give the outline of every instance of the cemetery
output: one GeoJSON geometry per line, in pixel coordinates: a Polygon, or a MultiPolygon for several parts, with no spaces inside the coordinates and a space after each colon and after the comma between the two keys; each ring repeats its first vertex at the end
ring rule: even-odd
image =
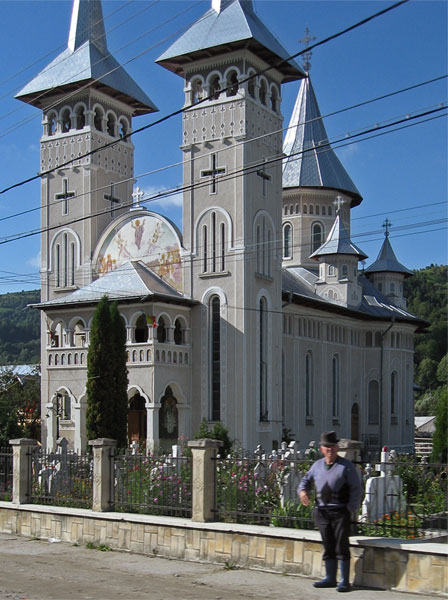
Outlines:
{"type": "MultiPolygon", "coordinates": [[[[259,445],[252,453],[219,456],[221,441],[201,439],[174,445],[170,454],[158,456],[141,453],[137,442],[125,453],[117,451],[114,440],[102,439],[90,441],[91,453],[77,454],[67,448],[67,440],[60,438],[55,452],[45,453],[34,440],[11,440],[12,452],[0,452],[0,492],[0,531],[45,539],[57,539],[79,544],[103,544],[115,550],[127,550],[149,555],[228,564],[320,578],[322,568],[320,535],[313,528],[310,509],[298,504],[296,490],[302,476],[317,456],[313,443],[305,452],[298,452],[296,443],[284,444],[277,450],[267,454],[259,445]]],[[[443,595],[447,593],[448,571],[446,509],[446,465],[433,465],[383,450],[379,463],[360,462],[360,442],[340,440],[340,454],[354,461],[364,482],[365,496],[359,515],[354,515],[351,542],[353,585],[443,595]]]]}

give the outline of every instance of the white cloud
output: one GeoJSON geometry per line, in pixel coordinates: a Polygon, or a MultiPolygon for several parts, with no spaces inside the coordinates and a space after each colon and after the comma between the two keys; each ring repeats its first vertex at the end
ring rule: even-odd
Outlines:
{"type": "Polygon", "coordinates": [[[27,263],[33,267],[40,269],[41,265],[41,252],[39,251],[36,255],[28,260],[27,263]]]}

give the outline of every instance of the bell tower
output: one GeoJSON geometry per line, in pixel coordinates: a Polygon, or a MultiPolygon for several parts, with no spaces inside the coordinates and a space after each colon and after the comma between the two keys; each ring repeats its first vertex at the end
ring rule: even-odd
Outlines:
{"type": "Polygon", "coordinates": [[[134,148],[131,138],[133,116],[155,112],[157,108],[108,51],[100,0],[74,0],[67,48],[18,93],[17,98],[43,110],[43,133],[41,139],[41,222],[42,230],[41,245],[42,257],[41,276],[42,302],[87,284],[95,278],[91,258],[99,237],[112,220],[124,211],[131,198],[134,172],[134,148]]]}
{"type": "Polygon", "coordinates": [[[192,398],[200,398],[192,427],[204,417],[211,422],[222,421],[243,447],[250,447],[256,439],[268,444],[274,439],[281,440],[281,382],[280,378],[281,334],[281,199],[282,179],[281,166],[282,144],[281,83],[302,78],[303,72],[293,61],[287,60],[288,54],[262,23],[254,11],[251,0],[212,0],[211,9],[206,13],[158,59],[158,63],[184,78],[185,104],[182,126],[182,149],[184,156],[183,240],[186,251],[184,258],[184,292],[201,303],[196,317],[201,336],[194,348],[194,362],[202,367],[194,372],[192,398]]]}

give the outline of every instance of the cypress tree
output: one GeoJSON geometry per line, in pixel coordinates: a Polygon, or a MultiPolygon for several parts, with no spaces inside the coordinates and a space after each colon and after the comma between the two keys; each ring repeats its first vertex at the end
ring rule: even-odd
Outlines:
{"type": "Polygon", "coordinates": [[[128,382],[126,342],[126,328],[122,317],[119,312],[117,302],[114,302],[110,307],[110,312],[112,340],[110,360],[113,365],[113,372],[114,381],[112,394],[114,415],[113,422],[113,433],[112,438],[117,440],[117,444],[119,448],[125,448],[127,444],[127,432],[128,397],[127,394],[128,382]]]}
{"type": "Polygon", "coordinates": [[[88,440],[106,437],[110,437],[113,431],[114,413],[112,400],[114,393],[115,380],[113,363],[110,359],[111,349],[113,345],[113,340],[110,311],[108,297],[104,296],[98,304],[93,317],[90,333],[90,341],[87,362],[87,383],[86,387],[87,395],[86,431],[88,440]]]}

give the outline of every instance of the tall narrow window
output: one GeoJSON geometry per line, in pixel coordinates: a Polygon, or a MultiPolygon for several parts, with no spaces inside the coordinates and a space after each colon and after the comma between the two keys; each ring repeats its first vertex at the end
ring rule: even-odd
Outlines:
{"type": "Polygon", "coordinates": [[[68,238],[67,234],[63,234],[63,270],[64,286],[67,287],[68,285],[68,238]]]}
{"type": "Polygon", "coordinates": [[[71,242],[70,247],[70,285],[74,287],[75,281],[75,246],[74,242],[71,242]]]}
{"type": "Polygon", "coordinates": [[[336,354],[332,360],[332,405],[333,419],[339,419],[340,403],[340,381],[339,362],[339,358],[336,354]]]}
{"type": "Polygon", "coordinates": [[[391,373],[391,377],[390,408],[392,417],[396,417],[397,413],[397,392],[398,374],[396,370],[391,373]]]}
{"type": "Polygon", "coordinates": [[[219,421],[221,417],[220,409],[221,377],[221,328],[220,305],[220,300],[218,296],[213,296],[210,302],[210,350],[209,354],[210,358],[210,381],[211,403],[211,419],[214,421],[219,421]]]}
{"type": "Polygon", "coordinates": [[[260,421],[268,421],[267,392],[267,322],[266,299],[261,297],[259,304],[259,399],[260,421]]]}
{"type": "Polygon", "coordinates": [[[260,86],[259,94],[260,102],[264,105],[266,105],[267,89],[266,82],[263,80],[262,79],[260,86]]]}
{"type": "Polygon", "coordinates": [[[159,317],[157,321],[157,341],[160,343],[164,343],[166,342],[167,334],[166,329],[165,322],[163,317],[159,317]]]}
{"type": "Polygon", "coordinates": [[[62,132],[65,133],[69,132],[71,128],[71,117],[70,112],[67,108],[63,113],[62,118],[62,132]]]}
{"type": "Polygon", "coordinates": [[[226,87],[227,87],[226,96],[231,97],[229,96],[234,96],[237,94],[238,90],[238,77],[236,72],[235,71],[231,71],[227,78],[226,87]]]}
{"type": "Polygon", "coordinates": [[[211,99],[219,99],[220,93],[220,79],[218,75],[215,75],[212,79],[210,83],[209,96],[210,94],[211,99]]]}
{"type": "Polygon", "coordinates": [[[212,248],[212,272],[216,272],[216,214],[214,211],[211,216],[211,230],[212,238],[211,242],[212,248]]]}
{"type": "Polygon", "coordinates": [[[55,253],[56,254],[55,258],[56,282],[56,287],[60,287],[61,285],[61,251],[60,244],[56,244],[55,253]]]}
{"type": "Polygon", "coordinates": [[[312,252],[314,252],[322,245],[323,241],[323,229],[320,223],[314,223],[312,226],[312,252]]]}
{"type": "Polygon", "coordinates": [[[257,225],[256,232],[256,246],[257,268],[257,272],[260,273],[262,272],[262,259],[261,238],[261,232],[260,225],[257,225]]]}
{"type": "Polygon", "coordinates": [[[207,235],[207,227],[205,224],[203,227],[203,273],[207,272],[207,260],[208,262],[207,247],[208,242],[207,235]]]}
{"type": "Polygon", "coordinates": [[[286,224],[284,227],[283,234],[283,257],[286,258],[291,258],[292,254],[291,249],[291,233],[292,229],[290,224],[286,224]]]}
{"type": "Polygon", "coordinates": [[[368,393],[368,424],[377,425],[379,424],[379,384],[377,380],[372,380],[369,382],[368,393]]]}
{"type": "Polygon", "coordinates": [[[271,230],[272,229],[268,228],[267,237],[267,258],[266,273],[270,278],[272,274],[272,235],[271,230]]]}
{"type": "Polygon", "coordinates": [[[312,355],[309,351],[306,355],[305,366],[305,400],[306,418],[312,418],[313,410],[313,366],[312,355]]]}
{"type": "Polygon", "coordinates": [[[180,319],[176,319],[175,323],[174,332],[174,341],[176,345],[181,345],[184,341],[184,334],[182,326],[180,319]]]}
{"type": "Polygon", "coordinates": [[[225,224],[221,223],[220,227],[221,239],[221,271],[225,271],[225,224]]]}

